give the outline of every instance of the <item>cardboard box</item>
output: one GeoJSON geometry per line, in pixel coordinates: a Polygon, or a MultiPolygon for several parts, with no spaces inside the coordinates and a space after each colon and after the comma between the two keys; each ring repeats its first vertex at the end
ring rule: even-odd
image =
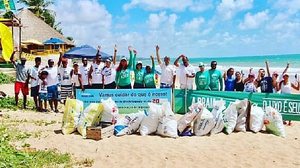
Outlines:
{"type": "Polygon", "coordinates": [[[86,138],[89,139],[97,140],[97,141],[105,138],[109,138],[109,137],[113,136],[114,132],[114,125],[109,125],[111,126],[103,127],[100,126],[96,127],[87,127],[86,134],[87,132],[86,138]]]}

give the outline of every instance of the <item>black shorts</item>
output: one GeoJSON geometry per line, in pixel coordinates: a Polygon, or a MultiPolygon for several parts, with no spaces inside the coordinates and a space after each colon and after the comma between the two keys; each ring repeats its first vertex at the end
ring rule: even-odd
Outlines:
{"type": "Polygon", "coordinates": [[[35,97],[39,96],[39,84],[38,86],[32,87],[31,88],[31,97],[35,97]]]}
{"type": "Polygon", "coordinates": [[[94,89],[103,89],[103,84],[91,84],[93,85],[89,88],[94,89]]]}
{"type": "Polygon", "coordinates": [[[135,82],[133,88],[145,88],[144,84],[136,83],[135,82]]]}
{"type": "Polygon", "coordinates": [[[124,86],[118,86],[120,90],[121,89],[132,89],[131,84],[124,86]]]}
{"type": "Polygon", "coordinates": [[[106,85],[104,85],[104,89],[115,89],[116,87],[116,83],[114,82],[111,83],[106,85]]]}

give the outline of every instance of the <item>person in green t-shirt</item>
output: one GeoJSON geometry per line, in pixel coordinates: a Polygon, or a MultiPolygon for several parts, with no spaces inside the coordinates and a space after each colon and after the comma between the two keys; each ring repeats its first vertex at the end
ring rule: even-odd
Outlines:
{"type": "Polygon", "coordinates": [[[223,89],[223,84],[222,73],[218,70],[216,69],[217,65],[217,62],[216,61],[212,61],[211,64],[211,69],[209,70],[210,80],[210,85],[209,85],[211,90],[214,91],[222,91],[223,89]]]}
{"type": "Polygon", "coordinates": [[[127,61],[126,57],[122,57],[118,67],[116,70],[116,80],[117,88],[120,89],[131,89],[131,79],[130,74],[132,67],[133,53],[133,49],[130,45],[128,48],[130,55],[129,64],[127,61]]]}
{"type": "Polygon", "coordinates": [[[210,82],[210,76],[208,72],[209,71],[205,71],[205,67],[203,63],[201,61],[199,64],[200,72],[199,70],[196,74],[195,81],[197,91],[198,90],[210,90],[210,86],[209,88],[210,82]]]}
{"type": "Polygon", "coordinates": [[[133,63],[133,68],[135,76],[135,79],[133,88],[142,88],[146,87],[144,85],[144,78],[145,72],[142,68],[142,63],[143,62],[139,61],[136,63],[137,50],[133,50],[134,54],[133,63]]]}
{"type": "Polygon", "coordinates": [[[152,63],[152,69],[150,66],[146,66],[146,72],[144,78],[145,89],[146,88],[156,88],[155,81],[155,70],[154,57],[152,56],[150,56],[152,63]]]}

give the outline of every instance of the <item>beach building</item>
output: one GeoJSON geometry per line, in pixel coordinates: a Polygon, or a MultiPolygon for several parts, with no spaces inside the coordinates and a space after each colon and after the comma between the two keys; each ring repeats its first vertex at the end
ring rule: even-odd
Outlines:
{"type": "MultiPolygon", "coordinates": [[[[74,47],[74,43],[55,30],[55,29],[51,27],[42,20],[36,16],[30,11],[27,9],[22,9],[16,16],[20,21],[22,26],[20,30],[21,30],[21,44],[22,50],[23,52],[35,55],[42,55],[53,54],[58,53],[58,49],[60,48],[64,51],[66,51],[71,48],[74,47]]],[[[20,33],[14,33],[14,39],[19,39],[18,34],[20,33]]],[[[20,31],[16,28],[14,32],[20,31]]]]}

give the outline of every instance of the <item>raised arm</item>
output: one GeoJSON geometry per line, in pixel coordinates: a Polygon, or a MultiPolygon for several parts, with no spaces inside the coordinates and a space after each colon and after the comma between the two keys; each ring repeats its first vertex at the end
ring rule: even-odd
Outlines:
{"type": "Polygon", "coordinates": [[[132,67],[134,67],[131,69],[136,70],[136,61],[137,51],[135,50],[133,50],[134,54],[133,59],[133,63],[132,67]]]}
{"type": "Polygon", "coordinates": [[[287,65],[285,69],[282,74],[282,75],[287,72],[287,71],[289,67],[289,63],[287,63],[287,65]]]}
{"type": "Polygon", "coordinates": [[[269,65],[268,61],[265,61],[267,71],[268,77],[272,76],[270,74],[269,65]]]}
{"type": "Polygon", "coordinates": [[[155,73],[155,68],[154,57],[152,55],[150,56],[152,63],[152,73],[155,73]]]}
{"type": "Polygon", "coordinates": [[[156,47],[156,53],[158,64],[161,65],[161,61],[160,57],[159,50],[160,49],[158,45],[156,47]]]}
{"type": "Polygon", "coordinates": [[[297,86],[293,83],[291,83],[292,88],[293,88],[298,91],[300,88],[300,82],[298,80],[297,82],[297,86]]]}
{"type": "Polygon", "coordinates": [[[98,44],[97,49],[96,57],[100,55],[101,50],[101,46],[99,45],[98,44]]]}
{"type": "Polygon", "coordinates": [[[10,60],[15,67],[16,65],[16,63],[14,59],[15,51],[13,51],[12,56],[11,54],[10,60]]]}
{"type": "Polygon", "coordinates": [[[179,60],[184,57],[184,55],[180,55],[175,61],[174,64],[176,67],[179,67],[179,60]]]}
{"type": "Polygon", "coordinates": [[[129,46],[128,48],[130,56],[128,66],[130,69],[133,69],[133,50],[132,46],[129,46]]]}
{"type": "Polygon", "coordinates": [[[115,43],[114,49],[113,62],[114,66],[116,64],[116,60],[117,52],[117,45],[115,43]]]}
{"type": "Polygon", "coordinates": [[[59,68],[60,66],[62,61],[63,53],[61,49],[62,48],[59,48],[59,52],[60,56],[57,64],[58,66],[59,68]]]}

